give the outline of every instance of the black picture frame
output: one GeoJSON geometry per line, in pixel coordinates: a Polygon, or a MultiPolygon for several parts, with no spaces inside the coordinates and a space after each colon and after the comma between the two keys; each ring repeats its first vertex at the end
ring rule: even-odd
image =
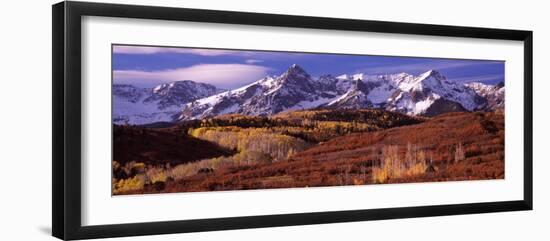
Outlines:
{"type": "Polygon", "coordinates": [[[533,52],[532,31],[528,31],[467,27],[359,20],[238,12],[112,4],[81,2],[61,2],[52,6],[53,40],[52,48],[53,54],[53,121],[53,154],[52,235],[61,239],[80,239],[191,232],[313,224],[436,216],[511,211],[532,210],[533,199],[532,178],[532,119],[533,115],[532,80],[533,52]],[[287,214],[156,222],[141,222],[137,219],[135,223],[92,226],[81,226],[81,88],[81,20],[82,16],[95,16],[183,21],[305,28],[424,35],[523,41],[524,45],[524,174],[523,199],[497,202],[472,203],[411,207],[287,214]]]}

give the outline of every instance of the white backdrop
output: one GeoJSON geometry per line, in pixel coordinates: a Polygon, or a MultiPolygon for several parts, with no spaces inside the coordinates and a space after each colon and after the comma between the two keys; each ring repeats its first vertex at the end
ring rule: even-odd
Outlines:
{"type": "Polygon", "coordinates": [[[296,51],[389,55],[474,59],[495,59],[505,61],[506,108],[506,123],[508,127],[523,126],[523,44],[517,41],[487,40],[443,37],[435,37],[339,31],[199,23],[95,17],[84,17],[82,21],[82,40],[83,62],[82,66],[83,106],[82,122],[85,139],[82,144],[83,208],[83,225],[92,225],[156,221],[296,213],[347,210],[464,203],[521,200],[523,196],[523,128],[507,128],[505,132],[505,180],[497,180],[381,185],[369,185],[325,188],[256,190],[250,191],[166,194],[160,195],[136,195],[111,197],[111,126],[111,62],[111,43],[148,44],[166,46],[191,46],[245,49],[291,50],[296,51]],[[222,41],[216,36],[224,36],[222,41]]]}
{"type": "MultiPolygon", "coordinates": [[[[438,1],[419,0],[415,1],[375,1],[367,3],[351,0],[329,1],[325,2],[281,0],[275,1],[214,0],[162,1],[121,1],[112,2],[151,4],[200,8],[353,18],[506,28],[530,29],[535,31],[535,57],[534,61],[535,103],[535,211],[396,220],[245,230],[157,236],[154,240],[255,240],[306,239],[329,240],[345,238],[363,240],[367,238],[380,239],[466,240],[491,239],[548,239],[547,222],[550,216],[550,189],[544,186],[550,181],[546,172],[550,167],[544,152],[549,116],[545,106],[546,89],[550,89],[550,84],[544,74],[548,63],[545,56],[550,53],[550,48],[545,44],[550,43],[550,24],[544,22],[547,18],[543,1],[523,1],[510,4],[499,1],[458,1],[442,4],[438,1]]],[[[11,2],[2,6],[0,26],[2,30],[1,59],[4,87],[0,99],[3,114],[0,120],[0,131],[3,173],[0,177],[3,184],[0,211],[0,240],[53,240],[49,235],[51,214],[51,167],[51,22],[50,6],[54,1],[36,1],[11,2]]],[[[123,238],[129,240],[152,240],[151,236],[135,238],[123,238]]]]}

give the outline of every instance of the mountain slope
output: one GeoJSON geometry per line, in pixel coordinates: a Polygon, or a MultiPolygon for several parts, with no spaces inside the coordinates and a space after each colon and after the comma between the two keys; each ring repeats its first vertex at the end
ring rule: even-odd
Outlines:
{"type": "Polygon", "coordinates": [[[175,116],[179,114],[183,105],[191,101],[218,93],[218,89],[212,85],[185,80],[160,85],[153,88],[139,88],[131,85],[121,84],[113,84],[113,123],[118,124],[143,124],[164,121],[173,121],[175,116]]]}
{"type": "MultiPolygon", "coordinates": [[[[395,174],[381,183],[402,183],[448,181],[503,179],[505,175],[504,160],[504,117],[502,113],[478,113],[450,113],[441,115],[418,124],[370,132],[357,133],[340,136],[313,146],[303,151],[291,155],[288,159],[275,162],[263,162],[216,167],[205,179],[204,174],[198,173],[168,182],[163,192],[181,192],[281,188],[308,187],[353,185],[374,184],[379,183],[374,173],[382,164],[383,160],[391,155],[403,162],[412,156],[425,165],[417,165],[420,170],[399,175],[395,174]],[[457,150],[462,150],[464,157],[456,157],[457,150]]],[[[147,186],[143,192],[148,193],[160,192],[147,186]]]]}
{"type": "Polygon", "coordinates": [[[179,118],[180,120],[199,119],[225,114],[232,114],[236,113],[244,115],[254,115],[258,116],[275,114],[284,111],[315,108],[337,97],[339,93],[323,90],[330,89],[330,85],[336,85],[338,81],[327,78],[322,80],[327,82],[315,80],[298,65],[292,65],[286,72],[279,76],[266,77],[249,85],[192,102],[185,105],[179,118]]]}
{"type": "Polygon", "coordinates": [[[466,85],[451,81],[437,71],[431,70],[417,76],[405,73],[382,75],[373,75],[359,74],[338,76],[324,75],[314,79],[298,65],[292,65],[286,72],[279,76],[266,77],[246,86],[188,103],[183,108],[177,120],[186,120],[207,118],[225,114],[236,114],[262,116],[271,115],[286,111],[320,108],[341,109],[379,108],[411,115],[435,115],[447,112],[460,111],[492,110],[504,103],[503,95],[498,94],[501,88],[489,86],[476,88],[472,85],[466,85]]]}
{"type": "Polygon", "coordinates": [[[493,111],[498,110],[504,110],[505,87],[503,81],[495,85],[489,85],[477,82],[466,83],[465,86],[471,89],[475,92],[480,96],[486,99],[486,105],[479,108],[485,110],[489,110],[493,111]]]}
{"type": "MultiPolygon", "coordinates": [[[[478,95],[472,90],[461,84],[447,80],[442,74],[433,69],[418,76],[399,83],[399,90],[393,94],[395,97],[388,99],[387,110],[397,111],[415,115],[423,114],[436,102],[441,106],[440,110],[447,109],[452,109],[474,111],[479,105],[484,105],[486,101],[478,95]],[[436,101],[443,98],[446,101],[436,101]]],[[[445,111],[437,111],[443,113],[445,111]]]]}

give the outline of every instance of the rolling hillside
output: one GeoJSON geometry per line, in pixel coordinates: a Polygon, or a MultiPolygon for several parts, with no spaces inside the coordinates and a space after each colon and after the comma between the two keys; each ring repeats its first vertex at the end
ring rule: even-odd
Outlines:
{"type": "Polygon", "coordinates": [[[463,180],[496,179],[504,178],[504,117],[502,113],[485,112],[465,113],[449,113],[430,118],[416,119],[405,122],[396,121],[400,115],[393,116],[383,112],[375,122],[380,124],[385,117],[387,123],[399,123],[403,125],[389,125],[357,131],[353,128],[339,132],[334,131],[356,121],[354,125],[370,123],[375,112],[368,110],[345,112],[320,110],[284,113],[258,121],[251,121],[251,117],[229,116],[221,117],[230,128],[221,126],[222,122],[202,121],[202,127],[188,129],[192,136],[232,149],[237,149],[238,153],[229,157],[213,158],[187,164],[182,164],[170,169],[162,168],[154,170],[171,178],[164,178],[161,188],[154,185],[144,185],[139,189],[131,190],[123,193],[179,192],[225,190],[350,185],[356,185],[380,183],[424,182],[463,180]],[[262,140],[276,141],[279,137],[287,151],[273,156],[269,151],[269,145],[262,145],[262,140]],[[224,141],[236,137],[223,131],[237,131],[242,138],[242,146],[233,146],[224,141]],[[325,122],[340,123],[328,131],[321,128],[325,122]],[[321,133],[332,133],[328,137],[321,133]]]}
{"type": "Polygon", "coordinates": [[[130,161],[140,162],[149,165],[163,165],[167,163],[174,165],[198,160],[208,158],[234,154],[234,152],[207,141],[201,140],[180,132],[169,129],[156,129],[113,125],[113,159],[123,165],[130,161]]]}

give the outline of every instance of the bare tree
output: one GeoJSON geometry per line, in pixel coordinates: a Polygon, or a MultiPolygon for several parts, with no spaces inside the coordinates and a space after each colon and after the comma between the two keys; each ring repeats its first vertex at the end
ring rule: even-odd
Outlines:
{"type": "Polygon", "coordinates": [[[457,162],[465,159],[465,155],[462,144],[463,143],[459,142],[455,149],[455,153],[454,158],[455,163],[457,163],[457,162]]]}

